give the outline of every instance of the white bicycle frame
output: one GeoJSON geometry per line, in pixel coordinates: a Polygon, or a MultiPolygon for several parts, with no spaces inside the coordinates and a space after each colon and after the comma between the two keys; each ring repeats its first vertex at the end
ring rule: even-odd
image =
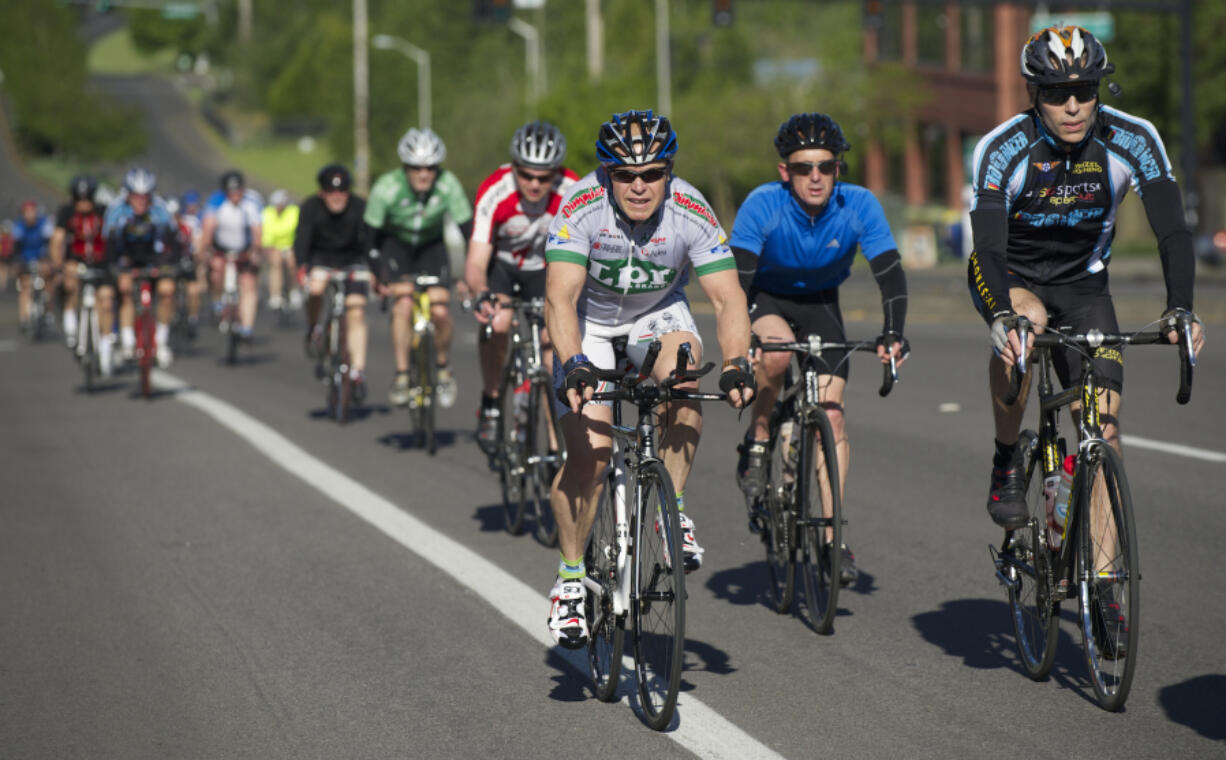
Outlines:
{"type": "MultiPolygon", "coordinates": [[[[78,332],[75,352],[78,359],[84,358],[87,339],[92,339],[93,350],[97,353],[100,340],[100,334],[99,319],[96,307],[96,287],[93,282],[88,279],[81,280],[78,307],[78,332]]],[[[77,271],[81,276],[89,270],[84,264],[80,264],[77,271]]]]}
{"type": "MultiPolygon", "coordinates": [[[[237,264],[238,252],[226,252],[224,269],[222,299],[227,306],[234,305],[236,309],[234,316],[238,320],[237,308],[239,299],[237,264]]],[[[232,332],[237,325],[227,324],[227,329],[232,332]]]]}

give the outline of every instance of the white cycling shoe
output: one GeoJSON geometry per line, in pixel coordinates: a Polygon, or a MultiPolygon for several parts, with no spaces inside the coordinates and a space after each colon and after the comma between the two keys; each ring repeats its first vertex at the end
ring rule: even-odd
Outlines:
{"type": "Polygon", "coordinates": [[[550,632],[556,643],[565,648],[572,649],[581,649],[587,645],[589,634],[585,610],[587,591],[582,580],[566,580],[558,578],[550,592],[551,609],[548,621],[550,632]]]}

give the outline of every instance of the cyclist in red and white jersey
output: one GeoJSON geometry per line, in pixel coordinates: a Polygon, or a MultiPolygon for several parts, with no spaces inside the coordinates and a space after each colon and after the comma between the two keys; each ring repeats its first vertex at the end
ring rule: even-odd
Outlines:
{"type": "MultiPolygon", "coordinates": [[[[103,209],[94,201],[98,183],[92,176],[78,175],[71,180],[69,188],[71,199],[58,210],[50,245],[50,254],[53,267],[62,271],[63,299],[63,329],[67,345],[70,349],[75,347],[77,335],[77,299],[79,287],[77,264],[81,263],[94,268],[102,268],[106,263],[105,240],[103,233],[103,209]]],[[[109,287],[98,290],[98,308],[100,317],[105,314],[108,322],[114,292],[109,287]]]]}
{"type": "MultiPolygon", "coordinates": [[[[478,444],[486,454],[492,453],[497,433],[499,378],[506,354],[512,312],[498,307],[509,302],[517,283],[521,299],[545,297],[545,265],[544,248],[550,223],[564,196],[579,176],[562,165],[566,156],[566,139],[555,125],[540,121],[523,125],[514,133],[510,145],[511,163],[501,165],[482,182],[476,196],[472,235],[468,247],[465,276],[470,292],[478,294],[476,318],[493,329],[489,339],[479,343],[483,387],[477,434],[478,444]]],[[[551,366],[552,352],[546,333],[542,333],[543,360],[551,366]]]]}

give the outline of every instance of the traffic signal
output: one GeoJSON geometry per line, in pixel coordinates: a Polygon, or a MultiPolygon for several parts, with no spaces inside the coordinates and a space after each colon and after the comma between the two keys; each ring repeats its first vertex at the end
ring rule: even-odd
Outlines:
{"type": "Polygon", "coordinates": [[[881,29],[883,22],[883,8],[884,0],[865,0],[863,7],[863,24],[866,29],[881,29]]]}
{"type": "Polygon", "coordinates": [[[715,27],[726,27],[731,26],[734,18],[732,0],[713,0],[712,5],[712,22],[715,27]]]}
{"type": "Polygon", "coordinates": [[[474,20],[478,23],[504,23],[509,20],[511,13],[511,0],[474,0],[474,20]]]}

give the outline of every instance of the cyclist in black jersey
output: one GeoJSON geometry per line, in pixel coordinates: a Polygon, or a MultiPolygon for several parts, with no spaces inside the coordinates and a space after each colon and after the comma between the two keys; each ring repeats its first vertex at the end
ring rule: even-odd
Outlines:
{"type": "MultiPolygon", "coordinates": [[[[1173,316],[1192,311],[1194,260],[1181,197],[1161,139],[1151,123],[1099,102],[1098,82],[1115,71],[1100,42],[1084,28],[1070,26],[1045,28],[1031,37],[1022,51],[1021,72],[1027,83],[1033,107],[998,126],[980,141],[974,153],[974,201],[971,213],[974,247],[968,266],[968,282],[976,308],[990,325],[994,351],[988,369],[997,441],[987,508],[994,521],[1007,529],[1022,527],[1028,518],[1017,440],[1028,389],[1026,382],[1014,405],[1005,405],[1010,370],[1024,349],[1014,328],[1018,315],[1027,317],[1040,332],[1046,325],[1119,332],[1105,270],[1110,260],[1116,213],[1129,186],[1139,194],[1158,242],[1167,295],[1163,326],[1174,326],[1173,316]]],[[[1123,369],[1120,353],[1103,350],[1094,359],[1108,386],[1100,398],[1104,436],[1117,450],[1123,369]]],[[[1053,357],[1061,383],[1068,387],[1079,364],[1072,352],[1056,352],[1053,357]]],[[[1193,350],[1198,353],[1205,343],[1201,324],[1193,322],[1193,350]]]]}

